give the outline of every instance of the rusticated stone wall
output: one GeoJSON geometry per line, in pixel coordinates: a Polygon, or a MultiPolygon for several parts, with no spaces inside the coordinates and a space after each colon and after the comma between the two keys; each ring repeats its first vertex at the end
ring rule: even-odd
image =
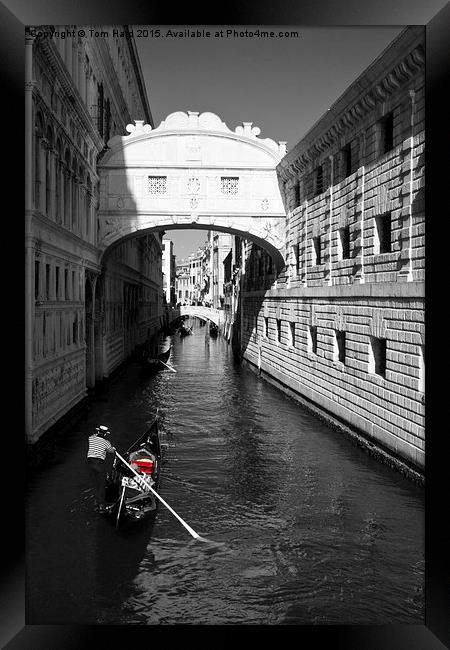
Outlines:
{"type": "Polygon", "coordinates": [[[425,142],[424,109],[424,28],[406,28],[375,62],[355,81],[305,136],[281,161],[277,169],[286,207],[286,269],[268,292],[256,263],[260,254],[255,245],[248,245],[243,303],[241,299],[243,357],[273,381],[351,426],[398,457],[423,470],[425,462],[424,395],[425,345],[424,318],[424,150],[425,142]]]}

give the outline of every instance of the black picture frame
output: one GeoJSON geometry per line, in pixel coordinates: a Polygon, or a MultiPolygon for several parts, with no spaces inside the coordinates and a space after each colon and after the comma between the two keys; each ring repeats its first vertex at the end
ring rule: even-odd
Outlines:
{"type": "Polygon", "coordinates": [[[223,5],[221,16],[190,3],[177,8],[131,0],[103,0],[95,2],[60,0],[52,3],[41,0],[8,0],[0,5],[0,62],[3,120],[3,155],[8,168],[2,195],[13,199],[8,210],[3,203],[4,265],[5,311],[3,321],[7,326],[4,336],[4,437],[2,478],[3,550],[3,569],[0,590],[0,639],[2,646],[11,649],[82,648],[104,643],[111,647],[147,646],[162,640],[168,647],[177,642],[189,647],[229,646],[240,642],[269,646],[285,642],[291,647],[328,647],[361,650],[437,650],[450,646],[448,492],[448,429],[445,405],[447,339],[445,307],[446,255],[443,246],[448,239],[448,187],[449,182],[448,103],[443,98],[448,83],[450,28],[450,8],[446,2],[418,0],[363,2],[352,0],[338,4],[328,0],[276,3],[265,0],[251,6],[245,2],[223,5]],[[20,489],[24,479],[23,461],[25,456],[22,428],[23,358],[17,351],[23,349],[23,301],[21,287],[21,243],[24,237],[22,211],[24,156],[23,118],[24,54],[24,26],[42,24],[77,24],[302,25],[306,26],[425,25],[427,90],[426,111],[426,205],[429,225],[427,236],[427,328],[433,335],[429,337],[427,373],[426,506],[426,616],[424,626],[287,626],[244,629],[240,626],[182,626],[153,629],[122,626],[34,626],[25,624],[24,600],[24,542],[26,533],[20,489]],[[444,368],[444,377],[435,374],[433,368],[444,368]],[[16,486],[11,497],[11,480],[16,486]]]}

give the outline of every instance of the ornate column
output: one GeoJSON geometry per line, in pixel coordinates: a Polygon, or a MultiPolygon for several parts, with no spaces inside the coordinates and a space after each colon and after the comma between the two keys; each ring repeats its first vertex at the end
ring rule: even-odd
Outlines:
{"type": "Polygon", "coordinates": [[[46,151],[48,144],[45,138],[42,137],[38,142],[39,150],[38,154],[39,158],[39,200],[38,209],[42,214],[46,214],[46,195],[47,191],[46,182],[46,151]]]}

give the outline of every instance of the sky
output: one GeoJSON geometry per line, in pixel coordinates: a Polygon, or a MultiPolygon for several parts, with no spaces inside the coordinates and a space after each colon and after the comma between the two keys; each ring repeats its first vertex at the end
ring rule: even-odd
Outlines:
{"type": "MultiPolygon", "coordinates": [[[[137,32],[135,27],[135,39],[155,127],[169,114],[176,111],[210,111],[219,115],[231,130],[245,121],[261,128],[260,138],[269,137],[277,141],[287,141],[287,149],[292,148],[348,87],[403,29],[398,26],[342,27],[264,26],[259,28],[276,33],[298,31],[298,36],[262,38],[226,35],[226,29],[255,31],[258,27],[244,26],[189,26],[189,30],[208,30],[211,37],[170,36],[168,30],[182,32],[187,28],[180,26],[161,26],[157,37],[156,26],[139,26],[148,30],[148,37],[136,37],[137,32]],[[214,36],[223,29],[223,36],[214,36]]],[[[172,239],[177,258],[184,258],[206,240],[206,231],[192,230],[167,231],[166,238],[172,239]]]]}

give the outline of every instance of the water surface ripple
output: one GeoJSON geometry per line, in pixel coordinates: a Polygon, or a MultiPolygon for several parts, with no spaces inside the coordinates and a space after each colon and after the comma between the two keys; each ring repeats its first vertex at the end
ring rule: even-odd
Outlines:
{"type": "Polygon", "coordinates": [[[221,338],[205,343],[205,329],[194,323],[194,335],[183,339],[174,336],[171,363],[178,373],[162,372],[153,377],[142,377],[138,363],[132,363],[93,405],[88,416],[55,448],[52,459],[29,480],[27,498],[27,619],[30,624],[320,624],[423,624],[424,615],[424,495],[421,489],[367,455],[273,387],[234,363],[229,348],[221,338]],[[86,435],[100,422],[110,425],[117,448],[122,452],[144,429],[158,406],[166,449],[160,494],[208,542],[195,541],[173,516],[160,505],[154,525],[147,522],[128,530],[118,531],[93,511],[93,497],[85,466],[86,435]]]}

